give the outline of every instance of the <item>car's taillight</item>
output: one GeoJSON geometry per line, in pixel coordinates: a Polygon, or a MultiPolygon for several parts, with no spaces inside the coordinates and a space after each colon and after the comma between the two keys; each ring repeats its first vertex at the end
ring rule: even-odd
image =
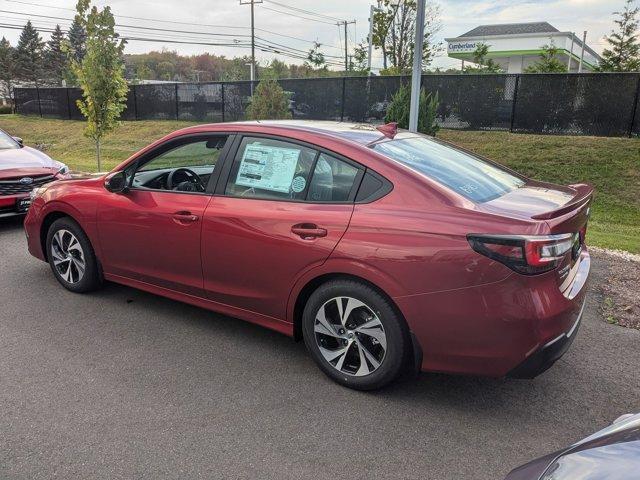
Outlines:
{"type": "Polygon", "coordinates": [[[580,243],[583,244],[585,243],[586,234],[587,230],[587,223],[585,223],[583,227],[580,229],[579,234],[580,243]]]}
{"type": "Polygon", "coordinates": [[[472,248],[477,252],[502,263],[518,273],[527,274],[537,274],[553,270],[566,253],[570,251],[579,234],[564,234],[537,236],[526,236],[516,235],[512,236],[500,235],[467,235],[468,240],[472,248]]]}

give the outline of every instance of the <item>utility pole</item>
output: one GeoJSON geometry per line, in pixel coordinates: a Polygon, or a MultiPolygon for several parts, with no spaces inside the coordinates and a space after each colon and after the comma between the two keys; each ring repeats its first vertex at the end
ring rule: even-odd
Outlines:
{"type": "Polygon", "coordinates": [[[418,124],[419,102],[422,71],[423,47],[425,23],[425,6],[426,0],[417,0],[417,6],[414,51],[410,108],[409,131],[418,132],[418,124]]]}
{"type": "Polygon", "coordinates": [[[345,20],[343,21],[337,22],[337,26],[343,25],[344,27],[344,50],[345,72],[345,76],[347,75],[348,69],[348,32],[347,27],[348,29],[348,24],[355,24],[356,22],[355,20],[351,21],[347,21],[345,20]]]}
{"type": "Polygon", "coordinates": [[[582,73],[584,55],[587,32],[588,31],[583,31],[583,35],[580,60],[578,69],[578,73],[582,73]]]}
{"type": "Polygon", "coordinates": [[[571,32],[571,44],[570,49],[569,58],[567,66],[568,73],[572,72],[571,71],[571,67],[573,51],[574,41],[575,36],[575,32],[571,32]]]}
{"type": "Polygon", "coordinates": [[[262,3],[262,0],[240,0],[240,5],[250,5],[251,15],[251,68],[250,72],[251,88],[251,96],[253,96],[253,92],[254,88],[253,83],[255,79],[256,64],[255,59],[255,45],[254,12],[254,5],[257,3],[262,3]]]}

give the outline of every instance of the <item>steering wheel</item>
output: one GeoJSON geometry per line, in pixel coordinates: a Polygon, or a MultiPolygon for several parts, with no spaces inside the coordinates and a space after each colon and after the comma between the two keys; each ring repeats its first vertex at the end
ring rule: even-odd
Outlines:
{"type": "Polygon", "coordinates": [[[177,168],[169,173],[166,182],[167,190],[196,191],[203,192],[205,191],[205,187],[199,175],[193,171],[187,168],[177,168]]]}

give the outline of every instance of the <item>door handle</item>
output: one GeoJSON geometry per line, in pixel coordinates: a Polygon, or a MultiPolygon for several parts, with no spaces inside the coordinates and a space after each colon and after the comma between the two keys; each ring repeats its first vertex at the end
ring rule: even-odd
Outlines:
{"type": "Polygon", "coordinates": [[[327,230],[323,228],[319,227],[315,224],[309,223],[303,223],[292,226],[291,231],[294,234],[299,236],[303,239],[311,239],[325,237],[327,236],[327,230]]]}
{"type": "Polygon", "coordinates": [[[173,218],[176,223],[181,224],[186,224],[195,222],[199,220],[199,216],[195,215],[190,212],[186,211],[181,211],[173,213],[173,218]]]}

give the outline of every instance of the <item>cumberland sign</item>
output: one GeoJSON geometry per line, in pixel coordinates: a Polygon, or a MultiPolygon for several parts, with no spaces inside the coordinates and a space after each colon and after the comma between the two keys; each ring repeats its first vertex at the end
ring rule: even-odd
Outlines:
{"type": "Polygon", "coordinates": [[[458,42],[452,42],[448,44],[448,51],[451,53],[470,53],[475,51],[478,45],[483,42],[469,41],[462,41],[458,42]]]}

